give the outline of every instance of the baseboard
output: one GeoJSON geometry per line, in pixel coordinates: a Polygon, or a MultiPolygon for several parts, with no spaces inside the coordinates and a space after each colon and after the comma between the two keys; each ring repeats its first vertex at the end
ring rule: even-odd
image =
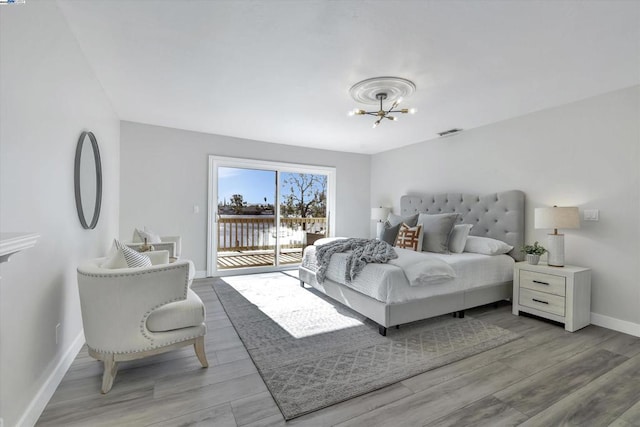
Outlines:
{"type": "Polygon", "coordinates": [[[597,326],[599,326],[614,330],[620,332],[635,336],[640,337],[640,324],[635,323],[599,314],[595,313],[591,313],[591,323],[597,326]]]}
{"type": "Polygon", "coordinates": [[[204,271],[196,271],[194,278],[196,279],[207,278],[206,271],[202,270],[204,271]]]}
{"type": "Polygon", "coordinates": [[[85,342],[84,332],[82,329],[76,338],[64,354],[52,372],[34,397],[17,424],[18,427],[27,427],[34,426],[74,360],[85,342]]]}

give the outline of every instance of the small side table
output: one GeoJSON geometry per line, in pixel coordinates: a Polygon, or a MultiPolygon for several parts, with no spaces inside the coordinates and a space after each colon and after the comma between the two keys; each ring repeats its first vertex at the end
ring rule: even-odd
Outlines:
{"type": "Polygon", "coordinates": [[[573,332],[590,324],[591,304],[591,269],[568,265],[561,267],[554,267],[544,264],[534,265],[523,262],[517,262],[514,268],[513,295],[513,314],[518,316],[520,311],[563,323],[567,331],[573,332]]]}

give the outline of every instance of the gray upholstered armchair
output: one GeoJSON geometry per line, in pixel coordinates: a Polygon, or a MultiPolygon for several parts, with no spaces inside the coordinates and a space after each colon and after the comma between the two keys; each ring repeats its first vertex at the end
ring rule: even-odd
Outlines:
{"type": "MultiPolygon", "coordinates": [[[[150,252],[151,262],[156,264],[149,267],[109,269],[102,267],[105,257],[87,261],[78,267],[78,282],[84,330],[90,356],[104,362],[102,393],[107,393],[111,388],[116,375],[118,362],[136,359],[161,353],[187,345],[194,345],[196,355],[204,368],[208,366],[204,346],[204,337],[206,332],[204,303],[189,287],[195,274],[192,261],[180,261],[169,264],[157,264],[163,258],[150,252]]],[[[168,255],[164,252],[164,260],[168,255]]]]}

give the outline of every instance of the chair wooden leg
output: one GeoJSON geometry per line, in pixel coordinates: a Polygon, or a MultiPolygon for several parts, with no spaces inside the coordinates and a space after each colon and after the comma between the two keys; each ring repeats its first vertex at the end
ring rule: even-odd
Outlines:
{"type": "Polygon", "coordinates": [[[115,377],[117,373],[117,363],[114,359],[114,354],[107,354],[104,358],[104,368],[102,386],[101,390],[102,394],[106,394],[111,390],[115,377]]]}
{"type": "Polygon", "coordinates": [[[206,368],[209,366],[207,361],[205,349],[204,344],[204,336],[200,336],[202,337],[197,338],[195,344],[194,342],[194,346],[195,352],[202,366],[202,367],[206,368]]]}

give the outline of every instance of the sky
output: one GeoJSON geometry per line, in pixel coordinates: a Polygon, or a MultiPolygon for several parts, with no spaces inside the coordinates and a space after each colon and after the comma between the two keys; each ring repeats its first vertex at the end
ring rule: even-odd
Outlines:
{"type": "Polygon", "coordinates": [[[218,201],[230,202],[232,194],[242,194],[245,201],[249,204],[264,204],[264,198],[267,197],[267,204],[274,204],[275,196],[276,172],[274,171],[220,167],[218,170],[218,201]]]}
{"type": "MultiPolygon", "coordinates": [[[[267,204],[274,204],[275,196],[276,172],[272,171],[223,167],[218,167],[218,201],[229,203],[233,194],[242,194],[245,201],[249,204],[265,204],[264,198],[267,197],[267,204]]],[[[288,177],[289,173],[281,173],[281,182],[288,177]]],[[[288,193],[288,189],[284,190],[288,193]]]]}

